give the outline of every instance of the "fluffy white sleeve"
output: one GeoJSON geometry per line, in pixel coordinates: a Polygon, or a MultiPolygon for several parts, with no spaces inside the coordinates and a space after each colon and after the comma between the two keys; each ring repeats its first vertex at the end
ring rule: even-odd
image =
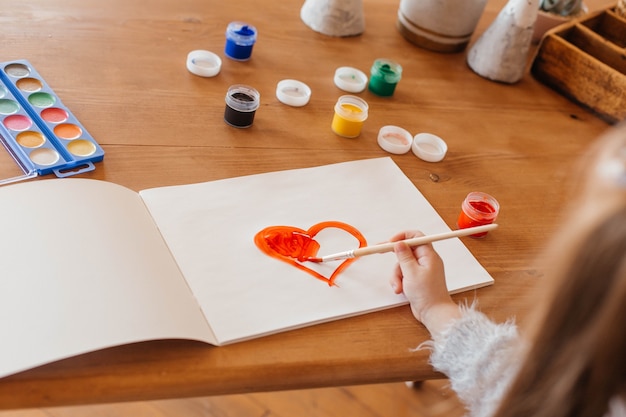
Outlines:
{"type": "Polygon", "coordinates": [[[500,324],[495,323],[482,313],[471,307],[460,306],[463,316],[453,322],[446,330],[435,336],[433,341],[426,344],[432,351],[430,360],[434,368],[448,376],[452,388],[465,404],[471,417],[486,417],[492,415],[518,368],[521,359],[522,345],[516,326],[513,321],[500,324]]]}

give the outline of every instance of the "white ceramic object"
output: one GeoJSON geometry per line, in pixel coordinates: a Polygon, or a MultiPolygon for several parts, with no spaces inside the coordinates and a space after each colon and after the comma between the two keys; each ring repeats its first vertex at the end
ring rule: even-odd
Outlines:
{"type": "Polygon", "coordinates": [[[530,46],[539,7],[539,0],[509,0],[493,22],[470,49],[467,58],[467,62],[471,69],[479,75],[490,80],[511,84],[519,81],[525,73],[530,46]]]}
{"type": "Polygon", "coordinates": [[[401,0],[399,5],[397,26],[402,35],[414,44],[424,48],[440,52],[458,52],[465,49],[481,17],[487,0],[401,0]]]}
{"type": "Polygon", "coordinates": [[[326,35],[340,37],[355,36],[364,32],[365,28],[365,23],[362,0],[305,0],[300,12],[301,18],[305,24],[315,31],[326,35]]]}

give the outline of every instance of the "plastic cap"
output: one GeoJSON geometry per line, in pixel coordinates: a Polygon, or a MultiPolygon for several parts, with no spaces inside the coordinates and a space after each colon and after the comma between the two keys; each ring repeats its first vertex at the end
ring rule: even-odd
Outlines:
{"type": "Polygon", "coordinates": [[[428,162],[439,162],[444,158],[447,152],[447,145],[445,141],[438,136],[428,133],[419,133],[413,138],[412,150],[415,155],[421,159],[428,162]]]}
{"type": "Polygon", "coordinates": [[[222,63],[221,59],[219,56],[212,52],[204,50],[194,50],[189,53],[187,59],[187,69],[193,74],[204,77],[212,77],[217,75],[220,71],[222,63]]]}
{"type": "Polygon", "coordinates": [[[347,92],[356,93],[362,92],[366,88],[368,79],[367,75],[363,72],[355,68],[349,67],[340,67],[335,71],[334,82],[337,87],[347,92]]]}
{"type": "Polygon", "coordinates": [[[279,101],[290,106],[299,107],[306,105],[308,103],[311,96],[311,91],[310,87],[301,81],[290,79],[286,79],[277,83],[276,96],[279,101]]]}
{"type": "Polygon", "coordinates": [[[400,127],[391,125],[381,127],[379,131],[378,138],[378,143],[381,148],[390,153],[397,154],[403,154],[408,152],[411,148],[413,137],[408,131],[400,127]]]}

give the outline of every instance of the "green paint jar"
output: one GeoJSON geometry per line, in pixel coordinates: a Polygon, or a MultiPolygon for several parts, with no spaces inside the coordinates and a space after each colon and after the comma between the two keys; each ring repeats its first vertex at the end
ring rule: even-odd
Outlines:
{"type": "Polygon", "coordinates": [[[370,91],[379,96],[389,96],[393,95],[397,84],[401,78],[402,73],[402,69],[401,65],[393,61],[386,59],[376,59],[371,69],[371,73],[368,87],[370,91]]]}

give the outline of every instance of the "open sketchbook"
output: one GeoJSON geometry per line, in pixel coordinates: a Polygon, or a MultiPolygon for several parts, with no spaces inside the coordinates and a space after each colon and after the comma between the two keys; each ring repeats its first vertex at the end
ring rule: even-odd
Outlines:
{"type": "MultiPolygon", "coordinates": [[[[195,184],[148,189],[138,193],[113,183],[83,179],[55,179],[16,184],[0,188],[0,336],[0,377],[56,360],[112,346],[147,340],[179,338],[200,340],[217,346],[404,304],[407,299],[392,292],[387,282],[396,260],[392,253],[359,258],[339,275],[332,286],[296,268],[264,254],[254,244],[254,234],[268,226],[287,225],[304,229],[328,220],[346,222],[359,230],[370,244],[381,243],[400,230],[417,228],[428,234],[450,230],[437,213],[389,157],[256,175],[195,184]]],[[[490,284],[494,281],[458,238],[434,243],[445,262],[449,291],[457,292],[490,284]]],[[[322,255],[352,248],[341,231],[328,229],[316,236],[322,255]]],[[[336,262],[312,265],[322,274],[332,274],[336,262]]]]}

